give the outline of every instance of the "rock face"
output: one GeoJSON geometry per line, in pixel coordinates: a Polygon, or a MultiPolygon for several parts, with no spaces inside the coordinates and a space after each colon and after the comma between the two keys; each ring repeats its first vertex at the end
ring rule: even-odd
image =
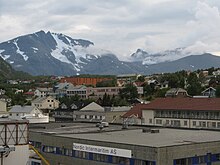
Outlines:
{"type": "Polygon", "coordinates": [[[150,54],[140,49],[131,55],[131,62],[120,61],[117,56],[107,51],[96,49],[93,42],[87,40],[77,39],[73,39],[70,37],[62,34],[40,31],[35,33],[22,36],[16,38],[2,43],[0,43],[0,56],[16,70],[26,72],[35,75],[64,75],[66,76],[82,74],[115,74],[113,75],[132,73],[147,74],[167,72],[173,72],[184,69],[189,70],[193,70],[212,67],[219,67],[220,58],[209,54],[205,54],[201,56],[196,55],[194,56],[189,56],[190,53],[185,52],[183,47],[174,50],[156,54],[150,54]]]}

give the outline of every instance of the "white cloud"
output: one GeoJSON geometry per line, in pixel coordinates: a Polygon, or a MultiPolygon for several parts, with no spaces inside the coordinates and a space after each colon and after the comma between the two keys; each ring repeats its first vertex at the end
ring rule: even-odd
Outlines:
{"type": "Polygon", "coordinates": [[[171,49],[178,47],[189,47],[188,50],[214,51],[218,51],[220,40],[220,33],[218,32],[220,28],[220,18],[219,13],[220,1],[218,0],[158,0],[151,1],[141,0],[104,0],[75,0],[76,1],[68,0],[59,1],[57,0],[49,0],[45,1],[41,0],[9,0],[1,0],[0,11],[0,42],[10,39],[17,36],[38,31],[42,29],[64,34],[76,38],[88,39],[95,43],[96,47],[109,50],[117,54],[120,59],[124,59],[139,48],[152,52],[157,52],[162,50],[171,49]]]}

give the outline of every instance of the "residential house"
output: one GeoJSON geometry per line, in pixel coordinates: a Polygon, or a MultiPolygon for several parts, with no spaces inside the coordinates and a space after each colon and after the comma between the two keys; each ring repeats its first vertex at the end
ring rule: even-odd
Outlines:
{"type": "Polygon", "coordinates": [[[53,112],[53,116],[56,122],[73,122],[73,116],[75,111],[78,111],[86,105],[84,102],[78,102],[80,101],[76,102],[76,101],[71,104],[72,105],[67,105],[63,103],[55,110],[53,112]]]}
{"type": "Polygon", "coordinates": [[[32,101],[31,105],[36,107],[43,111],[44,113],[48,113],[52,110],[54,110],[58,108],[59,106],[59,101],[52,97],[53,96],[49,96],[47,97],[39,97],[32,101]]]}
{"type": "Polygon", "coordinates": [[[54,90],[51,88],[37,88],[34,92],[34,96],[39,97],[45,97],[49,95],[49,93],[50,93],[54,90]]]}
{"type": "Polygon", "coordinates": [[[210,87],[208,88],[203,91],[202,92],[202,96],[213,97],[217,96],[215,95],[216,89],[212,87],[210,87]]]}
{"type": "Polygon", "coordinates": [[[120,89],[122,89],[125,87],[98,87],[94,88],[90,87],[91,88],[87,88],[87,90],[89,98],[101,98],[106,94],[111,96],[115,95],[113,96],[117,96],[119,93],[120,89]]]}
{"type": "Polygon", "coordinates": [[[105,112],[104,108],[97,104],[98,103],[93,102],[89,104],[78,111],[74,111],[74,113],[73,117],[74,121],[82,121],[93,122],[97,122],[105,120],[105,112]]]}
{"type": "Polygon", "coordinates": [[[123,87],[127,84],[129,84],[133,83],[137,80],[139,76],[140,76],[142,75],[134,74],[123,74],[121,75],[117,75],[117,86],[119,87],[123,87]]]}
{"type": "Polygon", "coordinates": [[[134,107],[123,116],[125,122],[126,121],[134,124],[149,125],[156,126],[186,128],[212,129],[220,129],[220,98],[159,98],[154,100],[148,104],[139,104],[134,107]]]}
{"type": "Polygon", "coordinates": [[[219,76],[220,74],[220,70],[216,70],[215,72],[214,70],[212,74],[215,76],[219,76]]]}
{"type": "Polygon", "coordinates": [[[78,85],[76,86],[69,86],[66,90],[66,96],[70,97],[73,96],[77,95],[78,96],[82,99],[87,99],[88,97],[87,87],[83,85],[78,85]]]}
{"type": "Polygon", "coordinates": [[[53,90],[54,94],[51,94],[57,97],[55,98],[58,98],[63,97],[67,95],[67,89],[75,86],[71,83],[63,82],[65,83],[60,83],[55,86],[53,90]]]}
{"type": "Polygon", "coordinates": [[[186,90],[181,88],[173,88],[169,90],[168,90],[165,95],[165,97],[189,97],[189,96],[186,90]]]}
{"type": "Polygon", "coordinates": [[[40,111],[37,107],[33,106],[26,106],[16,105],[14,106],[13,106],[9,112],[9,118],[11,119],[20,120],[24,119],[29,120],[29,123],[48,123],[49,121],[49,116],[47,115],[43,115],[42,111],[40,111]]]}

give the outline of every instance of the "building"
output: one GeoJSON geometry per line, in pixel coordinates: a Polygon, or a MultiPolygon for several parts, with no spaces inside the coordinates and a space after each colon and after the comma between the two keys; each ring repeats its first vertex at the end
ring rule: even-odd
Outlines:
{"type": "Polygon", "coordinates": [[[216,89],[212,87],[210,87],[208,88],[203,91],[202,92],[202,96],[215,97],[216,95],[215,96],[216,89]]]}
{"type": "Polygon", "coordinates": [[[46,97],[54,90],[51,88],[37,88],[34,92],[34,96],[39,97],[46,97]]]}
{"type": "Polygon", "coordinates": [[[65,125],[57,123],[58,124],[52,126],[42,125],[43,129],[30,129],[30,139],[36,147],[51,164],[80,165],[109,165],[113,164],[128,165],[200,165],[211,164],[216,165],[220,164],[220,132],[216,131],[194,130],[176,129],[144,127],[140,128],[134,127],[128,127],[128,129],[122,129],[121,126],[110,126],[101,130],[94,125],[82,123],[74,123],[71,125],[65,125]]]}
{"type": "Polygon", "coordinates": [[[105,119],[105,112],[104,108],[97,104],[98,103],[93,102],[89,104],[78,111],[74,111],[73,118],[74,121],[82,121],[93,122],[97,122],[101,121],[105,119]]]}
{"type": "Polygon", "coordinates": [[[26,106],[16,105],[12,107],[9,111],[9,118],[15,120],[20,120],[25,119],[29,121],[29,123],[48,123],[49,121],[49,117],[48,115],[44,115],[37,107],[33,106],[26,106]]]}
{"type": "Polygon", "coordinates": [[[108,80],[111,80],[111,78],[106,78],[90,77],[64,77],[66,78],[61,78],[60,83],[66,83],[64,82],[70,83],[76,86],[77,85],[89,85],[96,86],[97,83],[100,82],[108,80]]]}
{"type": "Polygon", "coordinates": [[[55,110],[53,112],[53,116],[56,122],[73,122],[74,120],[73,115],[74,117],[74,112],[77,111],[78,111],[85,106],[87,105],[83,102],[74,102],[70,105],[67,105],[63,103],[55,110]]]}
{"type": "Polygon", "coordinates": [[[105,109],[105,121],[109,123],[117,123],[119,124],[120,122],[120,125],[123,121],[121,117],[122,116],[130,110],[132,108],[129,106],[120,106],[118,107],[104,107],[105,109]]]}
{"type": "Polygon", "coordinates": [[[120,89],[122,89],[125,87],[97,87],[95,88],[88,88],[88,90],[87,91],[90,98],[101,98],[106,94],[111,96],[115,95],[113,96],[117,96],[119,93],[120,89]]]}
{"type": "Polygon", "coordinates": [[[76,96],[76,95],[82,99],[87,99],[88,97],[87,87],[83,85],[79,85],[75,86],[71,86],[66,89],[66,96],[69,97],[76,96]]]}
{"type": "Polygon", "coordinates": [[[165,95],[165,97],[189,97],[189,96],[186,90],[181,88],[173,88],[169,90],[168,90],[165,95]]]}
{"type": "Polygon", "coordinates": [[[1,117],[0,122],[0,149],[1,161],[1,165],[25,165],[29,164],[29,144],[28,125],[29,125],[27,120],[19,120],[2,119],[1,117]]]}
{"type": "Polygon", "coordinates": [[[145,125],[161,126],[170,127],[175,127],[201,129],[220,129],[220,98],[159,98],[154,100],[148,104],[140,104],[134,107],[123,116],[125,122],[126,121],[129,123],[145,125]]]}
{"type": "Polygon", "coordinates": [[[31,105],[36,107],[43,111],[45,113],[47,113],[58,108],[59,106],[59,101],[55,99],[51,96],[47,96],[49,97],[42,97],[36,98],[36,99],[32,101],[31,105]]]}

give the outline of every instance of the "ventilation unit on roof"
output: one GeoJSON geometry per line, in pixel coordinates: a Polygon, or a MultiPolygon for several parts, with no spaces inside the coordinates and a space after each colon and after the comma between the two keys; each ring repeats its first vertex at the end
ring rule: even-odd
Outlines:
{"type": "Polygon", "coordinates": [[[144,133],[159,133],[159,129],[153,129],[147,128],[143,128],[142,131],[144,133]]]}

